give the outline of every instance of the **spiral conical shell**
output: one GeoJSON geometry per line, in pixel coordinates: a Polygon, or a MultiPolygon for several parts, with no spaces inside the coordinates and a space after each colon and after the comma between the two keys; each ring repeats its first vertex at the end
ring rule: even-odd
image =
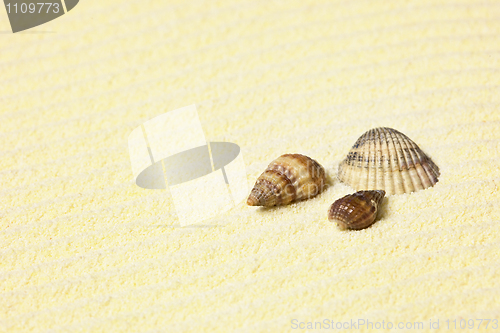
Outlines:
{"type": "Polygon", "coordinates": [[[345,160],[340,164],[338,178],[343,182],[358,190],[384,190],[388,195],[395,194],[409,193],[431,187],[438,182],[438,178],[440,174],[438,166],[410,139],[405,135],[396,130],[389,128],[375,128],[362,135],[355,143],[345,160]]]}
{"type": "Polygon", "coordinates": [[[360,191],[337,200],[332,204],[328,212],[328,218],[330,222],[337,223],[341,230],[351,229],[356,230],[367,228],[375,222],[379,206],[386,192],[379,190],[375,191],[360,191]]]}
{"type": "Polygon", "coordinates": [[[285,154],[270,163],[266,170],[259,177],[247,200],[247,204],[251,206],[268,206],[285,205],[292,202],[312,197],[318,194],[323,190],[326,181],[324,168],[316,161],[306,156],[299,154],[285,154]]]}

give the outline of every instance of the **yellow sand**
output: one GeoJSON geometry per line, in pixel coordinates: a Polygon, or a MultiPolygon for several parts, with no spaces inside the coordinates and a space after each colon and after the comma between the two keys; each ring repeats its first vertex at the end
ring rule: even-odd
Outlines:
{"type": "Polygon", "coordinates": [[[440,321],[440,330],[448,332],[445,320],[500,319],[500,2],[447,0],[321,1],[288,0],[272,1],[108,1],[86,0],[59,19],[22,33],[11,34],[5,11],[0,8],[0,331],[111,331],[276,332],[294,331],[293,320],[304,327],[309,322],[364,320],[398,323],[440,321]],[[262,210],[242,204],[199,227],[178,228],[171,199],[166,192],[138,188],[133,184],[127,145],[128,133],[149,118],[196,102],[207,140],[234,142],[241,146],[251,184],[271,160],[284,153],[304,153],[325,165],[331,187],[317,198],[277,209],[262,210]],[[337,166],[363,131],[378,126],[394,127],[411,137],[442,169],[437,186],[409,195],[392,196],[384,201],[380,220],[372,228],[356,232],[342,232],[327,221],[326,212],[333,200],[353,191],[336,180],[337,166]]]}

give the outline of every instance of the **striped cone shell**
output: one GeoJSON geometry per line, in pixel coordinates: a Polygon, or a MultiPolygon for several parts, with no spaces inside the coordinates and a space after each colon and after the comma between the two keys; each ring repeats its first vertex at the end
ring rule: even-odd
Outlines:
{"type": "Polygon", "coordinates": [[[375,222],[379,206],[386,192],[380,190],[374,191],[360,191],[346,196],[335,201],[331,206],[328,213],[328,218],[330,222],[337,223],[341,230],[351,229],[356,230],[367,228],[375,222]]]}
{"type": "Polygon", "coordinates": [[[438,166],[408,137],[396,130],[389,128],[374,128],[363,134],[356,142],[346,158],[339,166],[338,179],[357,190],[373,190],[380,189],[385,191],[388,195],[395,194],[409,193],[431,187],[437,183],[440,174],[438,166]]]}
{"type": "Polygon", "coordinates": [[[251,206],[268,206],[285,205],[292,202],[313,197],[320,193],[323,189],[326,183],[325,172],[323,167],[316,161],[306,156],[299,154],[285,154],[270,163],[266,170],[258,178],[247,200],[247,204],[251,206]]]}

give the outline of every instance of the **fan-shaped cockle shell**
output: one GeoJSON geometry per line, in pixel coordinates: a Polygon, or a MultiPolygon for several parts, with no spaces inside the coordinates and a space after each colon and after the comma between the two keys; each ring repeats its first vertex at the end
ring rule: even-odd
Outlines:
{"type": "Polygon", "coordinates": [[[440,174],[438,166],[410,139],[405,135],[396,130],[389,128],[374,128],[363,134],[355,143],[345,160],[340,164],[338,178],[343,182],[358,190],[384,190],[388,195],[395,194],[409,193],[431,187],[438,182],[438,178],[440,174]]]}
{"type": "Polygon", "coordinates": [[[247,200],[247,204],[251,206],[268,206],[285,205],[292,202],[313,197],[320,193],[323,189],[326,183],[324,168],[316,161],[306,156],[299,154],[285,154],[270,163],[266,170],[258,178],[247,200]]]}
{"type": "Polygon", "coordinates": [[[332,204],[328,212],[328,218],[330,222],[337,223],[341,230],[349,229],[360,230],[368,227],[375,222],[379,206],[386,192],[379,190],[375,191],[360,191],[337,200],[332,204]]]}

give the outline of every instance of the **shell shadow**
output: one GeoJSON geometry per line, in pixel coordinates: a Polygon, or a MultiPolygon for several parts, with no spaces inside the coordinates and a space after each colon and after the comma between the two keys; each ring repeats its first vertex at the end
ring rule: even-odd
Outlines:
{"type": "Polygon", "coordinates": [[[322,193],[326,192],[329,188],[335,186],[339,181],[337,176],[337,172],[333,175],[329,174],[331,173],[326,173],[325,182],[325,187],[322,192],[322,193]]]}
{"type": "Polygon", "coordinates": [[[375,223],[383,219],[387,216],[388,212],[388,198],[389,197],[385,196],[380,204],[379,203],[378,211],[375,223]]]}

